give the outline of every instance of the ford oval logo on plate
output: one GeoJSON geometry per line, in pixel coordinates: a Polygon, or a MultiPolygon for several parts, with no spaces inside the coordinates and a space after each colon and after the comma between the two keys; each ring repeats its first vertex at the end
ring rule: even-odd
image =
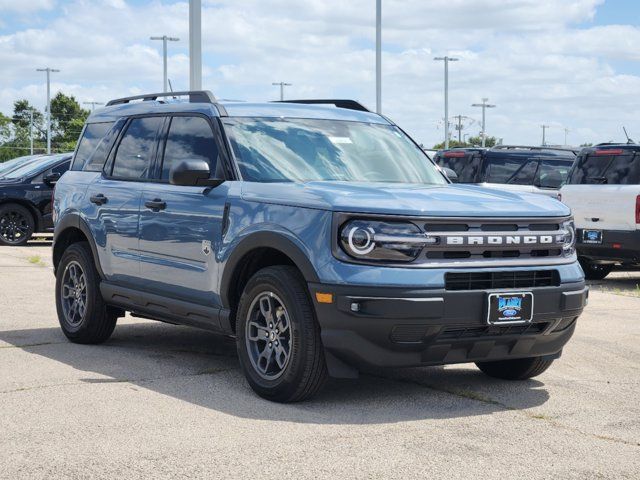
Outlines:
{"type": "Polygon", "coordinates": [[[502,313],[505,317],[512,317],[518,314],[518,311],[514,309],[506,309],[508,310],[503,310],[502,313]]]}

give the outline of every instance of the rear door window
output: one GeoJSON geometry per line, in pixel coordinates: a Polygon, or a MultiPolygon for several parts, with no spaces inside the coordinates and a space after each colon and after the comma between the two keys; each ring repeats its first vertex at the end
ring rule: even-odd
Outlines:
{"type": "Polygon", "coordinates": [[[640,184],[640,156],[632,152],[626,153],[619,155],[598,155],[591,153],[578,158],[575,170],[572,174],[569,184],[616,184],[620,185],[629,184],[635,185],[640,184]]]}
{"type": "Polygon", "coordinates": [[[567,178],[573,164],[573,162],[571,161],[542,160],[540,163],[536,176],[536,181],[535,185],[541,188],[558,189],[564,184],[567,178]]]}
{"type": "Polygon", "coordinates": [[[158,131],[159,127],[164,121],[163,117],[144,117],[142,118],[135,118],[131,121],[118,146],[113,163],[112,176],[116,178],[134,180],[140,180],[149,178],[152,165],[156,149],[155,148],[158,131]]]}
{"type": "MultiPolygon", "coordinates": [[[[458,176],[458,182],[463,183],[474,183],[476,181],[481,164],[481,155],[476,152],[471,153],[465,153],[460,156],[446,156],[446,154],[439,154],[437,163],[442,167],[452,169],[458,176]]],[[[456,155],[460,155],[457,151],[456,155]]]]}
{"type": "Polygon", "coordinates": [[[486,163],[485,182],[490,183],[505,184],[528,185],[533,185],[538,164],[538,160],[525,160],[518,158],[508,158],[510,157],[494,158],[488,157],[486,163]]]}
{"type": "Polygon", "coordinates": [[[211,172],[215,172],[218,159],[218,150],[211,126],[205,118],[197,116],[175,116],[171,120],[164,151],[161,176],[161,180],[168,180],[170,169],[176,164],[184,160],[202,160],[209,164],[211,172]]]}
{"type": "Polygon", "coordinates": [[[98,146],[109,131],[113,125],[113,122],[102,122],[98,123],[87,124],[79,141],[73,163],[72,170],[100,171],[104,162],[104,158],[102,158],[102,163],[95,166],[91,160],[98,146]]]}

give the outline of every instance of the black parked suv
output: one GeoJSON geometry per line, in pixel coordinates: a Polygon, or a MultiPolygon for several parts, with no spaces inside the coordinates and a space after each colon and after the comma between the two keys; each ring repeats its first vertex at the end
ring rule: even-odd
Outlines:
{"type": "Polygon", "coordinates": [[[54,184],[69,169],[72,153],[49,155],[34,158],[26,157],[24,161],[16,163],[4,169],[0,175],[0,245],[20,246],[25,244],[34,233],[53,231],[53,225],[51,214],[51,202],[54,184]]]}
{"type": "Polygon", "coordinates": [[[459,148],[437,152],[435,159],[436,163],[443,168],[448,168],[456,172],[458,183],[472,183],[504,190],[532,193],[541,193],[557,198],[559,189],[566,180],[568,174],[576,158],[576,151],[570,148],[556,147],[508,146],[500,145],[489,149],[479,148],[459,148]]]}

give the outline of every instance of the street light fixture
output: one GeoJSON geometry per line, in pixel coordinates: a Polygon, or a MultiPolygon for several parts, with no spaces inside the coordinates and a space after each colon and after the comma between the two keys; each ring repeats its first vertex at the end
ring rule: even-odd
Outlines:
{"type": "Polygon", "coordinates": [[[292,84],[291,83],[281,82],[273,82],[272,85],[275,86],[279,86],[280,88],[280,101],[284,101],[284,87],[287,86],[292,86],[292,84]]]}
{"type": "Polygon", "coordinates": [[[444,61],[444,97],[445,119],[445,149],[449,149],[449,128],[448,105],[448,63],[451,61],[457,61],[460,59],[452,57],[445,56],[443,57],[435,57],[434,60],[437,61],[444,61]]]}
{"type": "Polygon", "coordinates": [[[382,103],[381,90],[381,80],[382,82],[381,73],[381,34],[382,0],[377,0],[376,3],[376,113],[381,114],[382,110],[381,101],[382,103]]]}
{"type": "Polygon", "coordinates": [[[485,147],[486,141],[486,108],[495,108],[497,105],[488,104],[488,98],[483,98],[481,103],[472,104],[471,107],[482,107],[482,130],[481,134],[482,140],[482,147],[485,147]]]}
{"type": "Polygon", "coordinates": [[[47,154],[51,154],[51,110],[50,87],[50,74],[60,72],[60,70],[47,67],[46,68],[36,69],[36,71],[42,72],[46,72],[47,92],[47,154]]]}
{"type": "Polygon", "coordinates": [[[202,51],[201,28],[201,0],[189,0],[189,49],[190,71],[190,90],[194,91],[202,89],[202,51]]]}
{"type": "Polygon", "coordinates": [[[167,61],[167,42],[170,41],[176,42],[180,40],[179,38],[175,37],[171,37],[164,35],[160,37],[156,36],[157,37],[150,37],[151,40],[162,40],[163,44],[163,88],[165,93],[168,92],[168,84],[167,61]]]}

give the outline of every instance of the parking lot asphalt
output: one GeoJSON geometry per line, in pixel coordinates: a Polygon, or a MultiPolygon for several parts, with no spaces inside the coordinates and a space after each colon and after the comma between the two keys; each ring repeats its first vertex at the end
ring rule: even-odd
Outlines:
{"type": "Polygon", "coordinates": [[[249,388],[239,368],[233,341],[194,329],[131,318],[121,319],[110,341],[97,347],[70,344],[59,330],[55,312],[49,242],[36,242],[24,248],[0,247],[0,478],[23,478],[473,478],[640,478],[640,298],[635,295],[640,273],[618,273],[593,287],[590,303],[562,357],[542,376],[520,384],[488,378],[472,365],[384,371],[352,381],[333,381],[319,397],[301,404],[280,405],[260,399],[249,388]]]}

